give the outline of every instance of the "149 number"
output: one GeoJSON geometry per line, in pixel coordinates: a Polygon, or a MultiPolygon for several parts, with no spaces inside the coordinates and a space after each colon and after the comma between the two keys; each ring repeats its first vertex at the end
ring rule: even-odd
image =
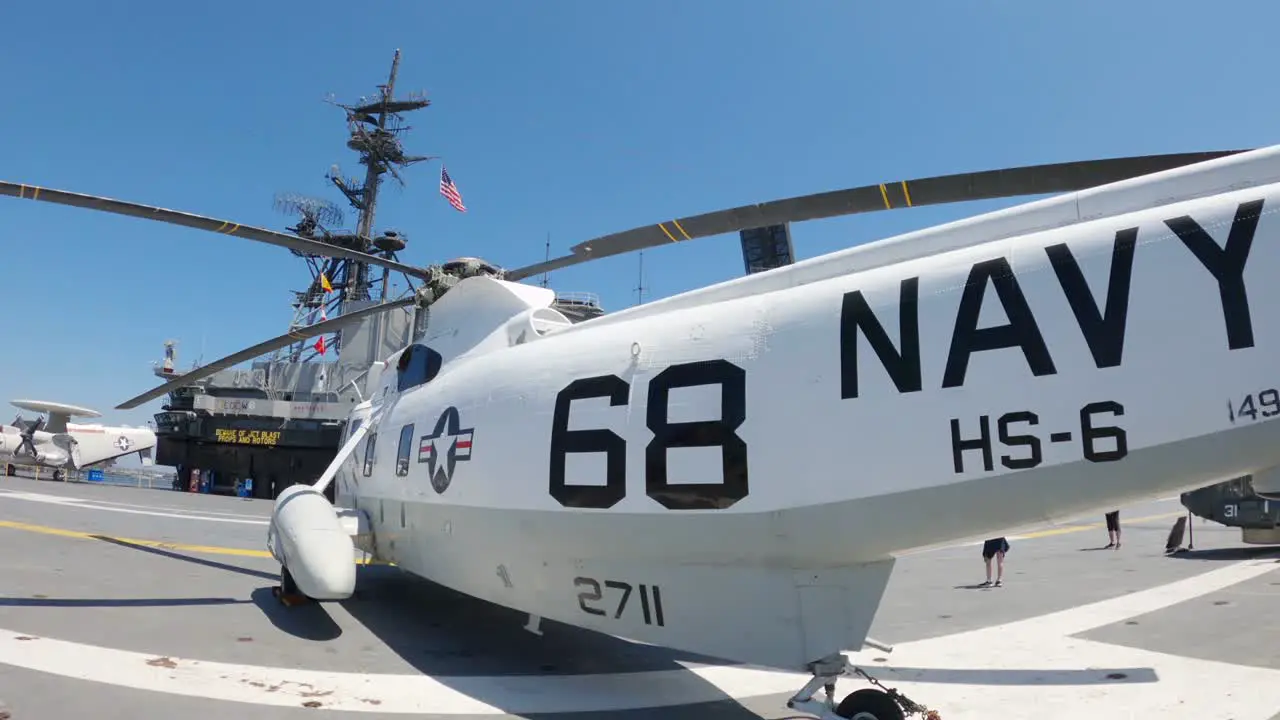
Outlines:
{"type": "Polygon", "coordinates": [[[1238,405],[1229,399],[1228,403],[1229,419],[1233,425],[1239,418],[1247,418],[1251,421],[1257,420],[1260,416],[1264,418],[1274,417],[1280,413],[1280,393],[1277,389],[1271,388],[1255,393],[1247,394],[1238,405]]]}

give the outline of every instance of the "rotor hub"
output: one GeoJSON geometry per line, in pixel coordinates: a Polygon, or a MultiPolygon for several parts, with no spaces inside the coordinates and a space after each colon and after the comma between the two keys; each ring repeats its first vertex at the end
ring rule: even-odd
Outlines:
{"type": "Polygon", "coordinates": [[[477,276],[501,277],[503,273],[502,268],[480,258],[470,257],[461,257],[444,263],[441,267],[444,273],[462,279],[477,276]]]}

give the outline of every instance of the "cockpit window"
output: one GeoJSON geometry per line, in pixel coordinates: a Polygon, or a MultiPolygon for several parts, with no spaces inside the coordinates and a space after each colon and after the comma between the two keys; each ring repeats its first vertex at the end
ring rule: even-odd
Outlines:
{"type": "Polygon", "coordinates": [[[437,352],[423,345],[414,344],[405,349],[400,356],[397,366],[397,391],[402,392],[408,389],[427,383],[437,375],[442,365],[442,356],[437,352]]]}
{"type": "Polygon", "coordinates": [[[376,429],[372,427],[366,439],[366,444],[364,458],[364,464],[363,473],[365,477],[371,477],[375,460],[376,441],[377,439],[376,429]]]}
{"type": "Polygon", "coordinates": [[[347,440],[360,428],[364,421],[364,418],[357,418],[349,425],[347,435],[347,440]]]}

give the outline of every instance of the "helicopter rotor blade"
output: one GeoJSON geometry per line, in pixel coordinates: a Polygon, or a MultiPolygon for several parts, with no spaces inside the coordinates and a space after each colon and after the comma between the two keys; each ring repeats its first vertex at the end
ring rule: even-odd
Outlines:
{"type": "Polygon", "coordinates": [[[301,252],[330,257],[339,257],[387,268],[420,278],[428,277],[426,270],[369,254],[270,230],[254,227],[194,214],[108,198],[4,181],[0,181],[0,195],[43,201],[75,207],[164,222],[256,241],[301,252]]]}
{"type": "Polygon", "coordinates": [[[505,272],[504,278],[513,281],[588,261],[668,244],[789,222],[798,222],[885,210],[988,199],[1069,192],[1244,152],[1244,149],[1098,159],[990,170],[884,183],[802,196],[695,215],[603,236],[572,246],[571,254],[505,272]]]}
{"type": "Polygon", "coordinates": [[[299,341],[330,333],[352,322],[380,313],[412,305],[417,299],[415,295],[351,312],[329,320],[296,329],[204,365],[126,401],[115,407],[121,410],[130,409],[167,394],[178,388],[191,385],[220,371],[299,341]]]}

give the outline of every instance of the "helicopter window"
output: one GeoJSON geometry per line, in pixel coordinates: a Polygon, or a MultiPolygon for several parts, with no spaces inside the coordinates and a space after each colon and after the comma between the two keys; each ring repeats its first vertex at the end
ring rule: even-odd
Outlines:
{"type": "Polygon", "coordinates": [[[405,349],[400,356],[397,366],[397,391],[401,392],[425,384],[434,378],[440,370],[442,365],[442,356],[437,352],[423,345],[415,344],[405,349]]]}
{"type": "Polygon", "coordinates": [[[364,463],[363,474],[367,477],[371,476],[374,465],[376,441],[376,431],[371,429],[367,439],[364,457],[364,463]]]}
{"type": "Polygon", "coordinates": [[[362,425],[364,420],[361,418],[357,418],[349,426],[346,438],[348,440],[357,432],[362,425]]]}
{"type": "Polygon", "coordinates": [[[404,426],[401,431],[400,436],[397,454],[396,467],[396,476],[407,476],[410,464],[410,455],[414,429],[414,424],[411,423],[404,426]]]}

